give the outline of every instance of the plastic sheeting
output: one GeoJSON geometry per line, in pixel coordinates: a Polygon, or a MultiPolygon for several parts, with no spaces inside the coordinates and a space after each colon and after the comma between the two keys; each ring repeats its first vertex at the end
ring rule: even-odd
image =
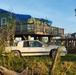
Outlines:
{"type": "Polygon", "coordinates": [[[20,19],[21,20],[27,20],[32,17],[31,16],[31,15],[20,14],[16,14],[12,12],[7,11],[2,9],[0,9],[0,13],[4,13],[11,14],[16,18],[20,19]]]}

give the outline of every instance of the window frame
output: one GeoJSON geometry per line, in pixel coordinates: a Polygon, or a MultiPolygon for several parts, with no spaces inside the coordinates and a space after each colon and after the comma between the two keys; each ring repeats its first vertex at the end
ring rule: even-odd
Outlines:
{"type": "Polygon", "coordinates": [[[6,21],[6,17],[2,17],[4,18],[1,18],[1,27],[5,25],[6,21]],[[3,23],[3,21],[5,18],[5,23],[3,23]]]}

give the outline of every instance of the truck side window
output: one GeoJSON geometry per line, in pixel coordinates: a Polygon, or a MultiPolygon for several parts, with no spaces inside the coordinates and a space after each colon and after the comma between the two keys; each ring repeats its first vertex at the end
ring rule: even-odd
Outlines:
{"type": "Polygon", "coordinates": [[[29,47],[29,42],[27,41],[25,41],[23,45],[23,47],[29,47]]]}
{"type": "Polygon", "coordinates": [[[36,41],[32,41],[34,42],[30,42],[29,46],[30,44],[30,47],[42,47],[42,44],[36,41]]]}
{"type": "Polygon", "coordinates": [[[36,48],[37,47],[42,47],[42,44],[38,42],[34,42],[36,48]]]}

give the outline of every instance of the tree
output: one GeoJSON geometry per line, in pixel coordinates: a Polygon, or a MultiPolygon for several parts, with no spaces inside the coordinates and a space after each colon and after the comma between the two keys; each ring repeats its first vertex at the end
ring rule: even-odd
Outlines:
{"type": "Polygon", "coordinates": [[[0,54],[1,56],[3,49],[4,51],[6,44],[7,46],[8,40],[11,44],[12,41],[12,45],[13,44],[15,32],[16,23],[14,17],[13,19],[12,12],[9,16],[7,21],[5,25],[1,30],[0,28],[0,54]]]}

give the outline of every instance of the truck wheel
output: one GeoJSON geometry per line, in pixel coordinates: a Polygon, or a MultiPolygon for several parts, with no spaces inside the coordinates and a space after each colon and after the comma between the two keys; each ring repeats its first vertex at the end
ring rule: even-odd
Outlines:
{"type": "Polygon", "coordinates": [[[56,49],[54,50],[52,50],[52,58],[54,58],[56,54],[56,49]]]}
{"type": "Polygon", "coordinates": [[[20,57],[21,55],[19,51],[12,51],[13,56],[16,57],[20,57]]]}
{"type": "Polygon", "coordinates": [[[50,55],[50,57],[54,58],[56,54],[56,49],[52,49],[54,50],[51,50],[50,55]]]}

